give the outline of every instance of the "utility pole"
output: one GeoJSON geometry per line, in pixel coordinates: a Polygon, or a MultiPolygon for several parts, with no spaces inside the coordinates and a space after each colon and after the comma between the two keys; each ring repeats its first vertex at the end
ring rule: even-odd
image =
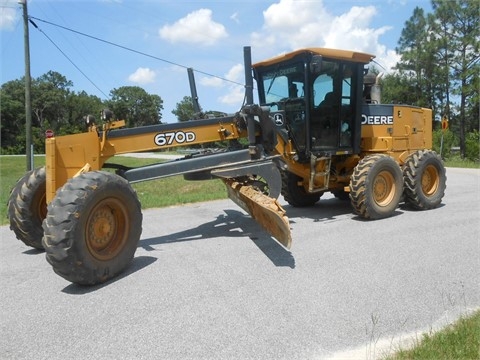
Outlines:
{"type": "Polygon", "coordinates": [[[18,3],[22,5],[23,9],[24,31],[24,42],[25,64],[25,106],[26,128],[26,167],[27,171],[32,170],[33,166],[32,139],[32,119],[31,112],[31,86],[30,63],[29,36],[28,17],[27,4],[27,0],[18,0],[18,3]]]}

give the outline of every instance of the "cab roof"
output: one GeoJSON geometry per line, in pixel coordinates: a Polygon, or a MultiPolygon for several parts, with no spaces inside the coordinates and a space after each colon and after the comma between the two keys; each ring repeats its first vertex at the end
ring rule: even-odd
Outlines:
{"type": "Polygon", "coordinates": [[[369,54],[360,52],[345,50],[334,49],[324,48],[305,48],[296,50],[292,52],[287,53],[256,63],[252,65],[254,67],[267,66],[288,60],[289,60],[300,54],[305,53],[309,53],[315,55],[320,55],[326,58],[364,63],[369,63],[376,56],[369,54]]]}

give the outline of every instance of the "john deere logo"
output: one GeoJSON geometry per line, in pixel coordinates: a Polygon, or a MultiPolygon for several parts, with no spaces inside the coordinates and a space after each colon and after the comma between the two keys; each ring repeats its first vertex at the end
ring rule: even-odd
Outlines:
{"type": "Polygon", "coordinates": [[[274,115],[274,121],[277,126],[283,126],[284,124],[284,119],[282,114],[277,113],[277,114],[274,115]]]}

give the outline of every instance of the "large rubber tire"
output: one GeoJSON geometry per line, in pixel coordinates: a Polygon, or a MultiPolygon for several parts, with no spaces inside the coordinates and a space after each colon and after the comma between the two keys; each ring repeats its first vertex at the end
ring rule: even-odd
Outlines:
{"type": "Polygon", "coordinates": [[[296,207],[305,207],[312,206],[319,201],[323,193],[316,193],[312,194],[308,193],[302,185],[299,185],[299,182],[303,180],[297,175],[287,171],[281,171],[282,179],[282,187],[281,194],[284,198],[291,206],[296,207]]]}
{"type": "Polygon", "coordinates": [[[86,285],[91,285],[104,282],[116,276],[128,266],[132,259],[136,250],[141,233],[142,216],[140,203],[135,192],[127,181],[119,176],[111,173],[100,171],[94,171],[85,173],[68,181],[57,193],[55,197],[48,207],[48,213],[43,225],[45,234],[43,242],[46,252],[46,258],[57,274],[74,283],[86,285]]]}
{"type": "Polygon", "coordinates": [[[16,184],[12,190],[8,202],[8,216],[10,224],[10,228],[15,234],[17,238],[27,245],[39,249],[43,249],[42,241],[43,233],[42,223],[47,214],[46,195],[46,176],[45,167],[41,167],[30,171],[23,176],[16,184]]]}
{"type": "Polygon", "coordinates": [[[351,203],[355,213],[360,216],[367,219],[379,219],[388,217],[392,215],[398,206],[403,192],[403,175],[400,167],[392,157],[382,154],[375,154],[364,158],[357,164],[351,177],[350,184],[350,195],[351,203]]]}
{"type": "Polygon", "coordinates": [[[441,202],[445,192],[446,186],[446,170],[440,157],[436,152],[429,150],[419,150],[409,156],[406,161],[403,167],[404,183],[404,196],[406,204],[415,209],[422,210],[432,209],[438,207],[441,202]]]}

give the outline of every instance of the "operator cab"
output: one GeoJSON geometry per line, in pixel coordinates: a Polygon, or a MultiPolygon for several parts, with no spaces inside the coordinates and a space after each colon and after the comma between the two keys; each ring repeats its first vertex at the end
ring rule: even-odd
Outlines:
{"type": "Polygon", "coordinates": [[[308,161],[310,154],[317,156],[358,153],[360,148],[360,129],[364,66],[370,62],[372,55],[348,51],[317,48],[309,48],[300,50],[253,65],[254,73],[258,88],[260,105],[269,107],[276,125],[287,133],[297,152],[300,161],[308,161]]]}

